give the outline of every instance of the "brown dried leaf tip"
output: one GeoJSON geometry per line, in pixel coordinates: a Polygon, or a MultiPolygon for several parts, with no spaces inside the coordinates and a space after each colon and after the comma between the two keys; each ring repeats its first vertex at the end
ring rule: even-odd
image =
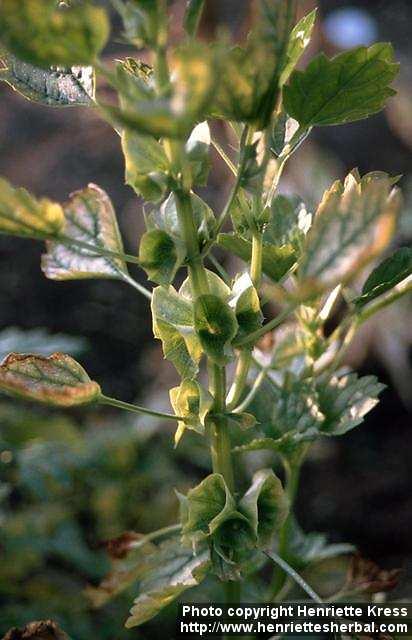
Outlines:
{"type": "Polygon", "coordinates": [[[133,531],[128,531],[115,538],[102,542],[100,546],[104,547],[110,557],[114,559],[121,559],[125,558],[133,546],[133,543],[145,537],[133,531]]]}
{"type": "Polygon", "coordinates": [[[11,628],[1,640],[69,640],[69,637],[60,629],[56,623],[51,620],[47,620],[45,621],[38,621],[32,622],[20,629],[16,628],[11,628]]]}
{"type": "Polygon", "coordinates": [[[395,588],[399,581],[401,569],[384,570],[372,561],[364,558],[357,554],[351,560],[348,570],[345,591],[352,591],[372,594],[382,592],[389,591],[395,588]]]}
{"type": "Polygon", "coordinates": [[[67,355],[59,353],[55,353],[48,357],[13,353],[6,357],[0,366],[0,390],[31,400],[43,402],[62,407],[68,407],[96,401],[102,393],[98,384],[90,379],[85,370],[73,359],[67,355]]]}

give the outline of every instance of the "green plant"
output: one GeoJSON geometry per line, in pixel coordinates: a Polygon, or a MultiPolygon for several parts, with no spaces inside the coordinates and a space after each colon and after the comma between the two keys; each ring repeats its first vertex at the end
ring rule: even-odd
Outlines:
{"type": "Polygon", "coordinates": [[[362,422],[364,415],[375,406],[382,387],[373,376],[361,377],[341,370],[344,354],[356,330],[373,314],[411,290],[412,251],[405,247],[386,259],[369,275],[359,296],[351,284],[364,268],[387,249],[394,232],[401,201],[396,179],[377,171],[362,177],[357,170],[331,185],[313,217],[299,198],[277,193],[284,166],[315,127],[356,121],[379,111],[394,92],[390,86],[398,71],[390,44],[356,48],[330,59],[320,53],[303,71],[294,70],[310,39],[316,16],[314,11],[295,24],[295,0],[258,0],[256,21],[245,45],[233,47],[225,39],[207,44],[195,38],[204,2],[189,0],[185,20],[186,35],[176,47],[169,47],[166,0],[112,0],[124,23],[124,37],[131,45],[153,51],[153,68],[130,56],[108,68],[99,57],[109,37],[109,19],[104,11],[87,3],[49,0],[2,0],[0,9],[3,79],[26,97],[51,106],[87,105],[98,110],[118,131],[125,157],[127,183],[151,205],[145,208],[146,231],[140,240],[138,255],[125,255],[110,198],[94,184],[74,194],[66,205],[39,199],[0,180],[0,232],[47,240],[41,268],[49,279],[108,278],[124,280],[151,301],[154,334],[182,380],[169,394],[174,413],[164,413],[109,398],[70,355],[9,355],[0,367],[0,388],[17,396],[62,407],[98,403],[177,422],[175,446],[185,437],[202,438],[210,449],[213,472],[185,495],[180,495],[181,522],[143,537],[127,536],[111,543],[114,564],[110,577],[88,592],[97,607],[135,583],[139,591],[125,626],[132,627],[149,620],[164,607],[212,574],[225,584],[228,600],[240,598],[240,586],[258,582],[264,599],[280,599],[290,587],[287,573],[313,598],[316,594],[297,573],[315,560],[347,551],[349,547],[327,546],[322,537],[302,533],[292,511],[302,465],[312,443],[318,438],[342,435],[362,422]],[[235,175],[224,210],[217,216],[194,190],[207,184],[212,144],[235,175]],[[234,471],[233,457],[260,450],[273,451],[284,466],[285,486],[271,468],[260,469],[245,490],[234,471]],[[211,136],[208,121],[218,118],[229,123],[237,146],[235,161],[211,136]],[[217,246],[247,263],[235,277],[230,276],[214,256],[217,246]],[[156,287],[150,291],[131,279],[126,263],[140,264],[156,287]],[[96,76],[106,80],[119,97],[115,105],[95,96],[96,76]],[[343,318],[330,336],[324,327],[338,301],[344,308],[343,318]],[[259,339],[278,328],[275,345],[267,349],[259,339]],[[276,565],[269,585],[263,567],[270,559],[276,565]],[[188,275],[179,288],[172,286],[183,269],[188,275]],[[273,314],[272,302],[282,309],[265,323],[263,315],[273,314]],[[230,218],[233,231],[223,231],[230,218]]]}

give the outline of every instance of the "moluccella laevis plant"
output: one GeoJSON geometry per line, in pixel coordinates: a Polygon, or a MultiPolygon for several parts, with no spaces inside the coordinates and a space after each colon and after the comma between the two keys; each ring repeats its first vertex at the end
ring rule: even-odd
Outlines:
{"type": "MultiPolygon", "coordinates": [[[[379,43],[346,51],[330,59],[321,52],[301,71],[294,70],[310,40],[316,17],[315,10],[296,22],[295,0],[259,0],[250,3],[254,19],[248,39],[236,47],[226,38],[206,43],[196,38],[204,3],[200,0],[188,1],[182,41],[169,46],[169,18],[166,0],[112,0],[124,24],[124,40],[136,49],[150,50],[152,66],[130,56],[107,67],[100,58],[110,33],[106,10],[87,2],[46,0],[0,0],[1,78],[26,98],[53,107],[81,105],[93,108],[117,130],[125,158],[127,184],[145,200],[146,231],[140,239],[138,255],[125,255],[110,197],[95,184],[73,194],[65,205],[36,197],[0,180],[0,232],[47,241],[41,269],[49,280],[111,278],[126,281],[151,305],[154,337],[162,343],[164,355],[174,366],[180,381],[170,391],[171,414],[130,404],[108,397],[71,356],[58,353],[46,357],[13,353],[1,364],[0,389],[22,398],[67,407],[96,402],[176,422],[175,446],[184,438],[201,438],[210,451],[211,473],[185,495],[180,495],[181,522],[145,536],[127,534],[112,543],[113,570],[101,585],[88,590],[96,607],[134,584],[136,598],[126,625],[132,627],[147,621],[186,590],[214,577],[236,602],[243,584],[244,594],[260,593],[265,601],[280,601],[294,579],[310,597],[318,597],[297,572],[314,561],[348,551],[349,545],[328,546],[322,536],[303,534],[292,513],[301,467],[310,447],[318,438],[340,436],[360,424],[383,388],[373,376],[360,377],[340,366],[354,333],[370,316],[411,290],[412,251],[404,247],[380,261],[394,234],[401,201],[395,178],[378,171],[362,176],[356,169],[330,186],[313,214],[299,198],[278,193],[282,170],[314,128],[357,121],[381,110],[394,92],[390,85],[398,73],[391,44],[379,43]],[[222,211],[216,213],[195,191],[207,184],[213,144],[233,174],[232,190],[222,211]],[[234,459],[257,450],[269,450],[284,467],[283,483],[270,467],[257,470],[248,489],[239,486],[234,459]],[[209,122],[218,119],[229,123],[236,146],[236,154],[211,138],[209,122]],[[213,254],[216,248],[240,258],[241,272],[228,274],[213,254]],[[139,264],[155,288],[144,288],[129,275],[127,263],[139,264]],[[100,78],[118,94],[118,102],[100,101],[94,89],[100,78]],[[331,336],[323,329],[337,303],[345,310],[331,336]],[[376,265],[357,294],[352,284],[372,261],[376,265]],[[278,328],[271,347],[260,350],[261,338],[278,328]],[[180,287],[173,286],[177,275],[186,277],[180,287]],[[280,312],[270,318],[274,301],[280,312]]],[[[360,580],[343,592],[346,597],[361,590],[360,580]]]]}

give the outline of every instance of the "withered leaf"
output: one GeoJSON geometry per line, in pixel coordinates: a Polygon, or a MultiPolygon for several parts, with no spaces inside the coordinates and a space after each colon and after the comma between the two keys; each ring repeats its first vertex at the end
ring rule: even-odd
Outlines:
{"type": "Polygon", "coordinates": [[[54,621],[50,620],[44,621],[37,621],[29,623],[23,628],[12,628],[6,633],[2,640],[69,640],[67,634],[62,631],[54,621]]]}
{"type": "Polygon", "coordinates": [[[366,593],[371,594],[389,591],[395,588],[399,581],[401,569],[396,569],[386,570],[382,569],[373,561],[362,557],[359,553],[352,557],[348,570],[345,587],[345,592],[366,593]]]}
{"type": "Polygon", "coordinates": [[[55,353],[48,357],[37,355],[12,353],[4,359],[0,367],[0,390],[2,390],[29,400],[44,402],[55,406],[66,407],[74,406],[96,401],[102,393],[98,384],[91,380],[81,365],[69,356],[61,353],[55,353]]]}
{"type": "Polygon", "coordinates": [[[116,538],[102,543],[111,559],[111,569],[98,586],[87,586],[86,595],[93,606],[97,608],[102,606],[109,600],[119,594],[138,580],[145,576],[157,561],[157,547],[144,535],[129,530],[116,538]]]}

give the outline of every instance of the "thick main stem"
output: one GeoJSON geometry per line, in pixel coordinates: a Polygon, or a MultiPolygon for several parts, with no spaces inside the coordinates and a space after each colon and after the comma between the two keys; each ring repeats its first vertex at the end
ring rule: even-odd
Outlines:
{"type": "MultiPolygon", "coordinates": [[[[226,377],[224,367],[209,362],[210,390],[214,398],[213,413],[217,415],[210,426],[211,452],[213,471],[223,476],[230,490],[234,492],[234,478],[231,455],[231,446],[227,420],[224,416],[226,409],[226,377]]],[[[195,223],[191,203],[190,194],[183,189],[175,190],[175,195],[178,215],[184,241],[186,246],[188,269],[193,298],[194,300],[198,297],[207,293],[209,289],[207,275],[199,249],[198,234],[195,223]]]]}
{"type": "Polygon", "coordinates": [[[214,418],[210,426],[211,450],[213,472],[221,474],[224,478],[229,489],[233,494],[235,487],[234,476],[232,462],[231,445],[227,419],[223,415],[226,409],[225,395],[226,391],[225,369],[215,364],[211,364],[209,369],[210,383],[210,388],[214,398],[214,404],[213,409],[214,413],[222,416],[214,418]]]}
{"type": "Polygon", "coordinates": [[[182,232],[186,247],[188,268],[193,296],[195,298],[208,292],[208,285],[207,276],[199,249],[198,233],[194,219],[191,202],[190,195],[182,190],[176,190],[175,196],[179,220],[181,225],[182,232]]]}

